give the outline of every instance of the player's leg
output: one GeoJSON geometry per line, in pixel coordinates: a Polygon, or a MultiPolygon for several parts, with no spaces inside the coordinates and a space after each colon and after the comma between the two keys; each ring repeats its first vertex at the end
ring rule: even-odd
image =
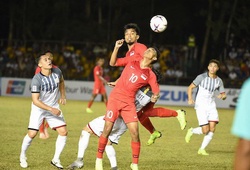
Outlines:
{"type": "Polygon", "coordinates": [[[44,118],[43,121],[39,128],[39,134],[40,132],[39,137],[39,138],[43,139],[47,139],[46,138],[44,131],[45,126],[44,125],[44,120],[45,122],[44,118]]]}
{"type": "Polygon", "coordinates": [[[198,149],[198,154],[205,155],[209,155],[205,150],[205,149],[211,141],[213,137],[215,131],[216,125],[219,121],[218,113],[216,109],[213,108],[210,112],[209,115],[209,124],[206,130],[205,128],[203,131],[206,135],[204,136],[203,141],[199,150],[198,149]]]}
{"type": "Polygon", "coordinates": [[[37,134],[38,132],[38,130],[32,130],[30,129],[24,138],[22,143],[20,157],[20,166],[23,168],[27,168],[28,166],[27,160],[26,153],[33,140],[37,134]]]}
{"type": "Polygon", "coordinates": [[[187,135],[186,133],[185,139],[186,143],[189,143],[193,134],[201,135],[202,134],[206,133],[206,129],[209,129],[208,123],[209,125],[206,110],[202,109],[204,108],[200,108],[198,109],[197,107],[196,111],[196,115],[198,120],[199,126],[200,127],[192,128],[192,127],[187,130],[187,135]]]}
{"type": "Polygon", "coordinates": [[[88,107],[87,105],[86,112],[89,113],[93,113],[93,110],[92,112],[91,107],[97,95],[96,93],[93,93],[89,102],[88,103],[88,107]]]}
{"type": "Polygon", "coordinates": [[[107,100],[108,102],[106,90],[104,84],[101,88],[100,93],[102,94],[103,100],[103,101],[107,107],[107,100]]]}
{"type": "Polygon", "coordinates": [[[108,142],[108,137],[113,127],[113,122],[107,121],[105,121],[105,123],[104,127],[103,132],[99,138],[98,146],[98,150],[97,155],[95,167],[96,170],[103,170],[102,160],[103,156],[103,153],[108,142]]]}
{"type": "Polygon", "coordinates": [[[58,132],[58,136],[56,140],[56,144],[54,156],[51,162],[52,165],[60,169],[64,168],[63,167],[61,164],[60,160],[60,156],[66,144],[67,138],[67,133],[68,133],[66,128],[66,124],[65,126],[57,126],[60,128],[53,128],[58,132]]]}
{"type": "Polygon", "coordinates": [[[32,103],[31,115],[30,113],[30,119],[28,127],[28,132],[25,136],[22,142],[20,157],[20,166],[23,168],[27,168],[28,166],[27,160],[26,153],[31,144],[33,140],[37,134],[39,130],[39,128],[44,118],[42,115],[43,114],[38,107],[34,107],[32,103]]]}
{"type": "Polygon", "coordinates": [[[67,167],[68,169],[81,168],[82,168],[84,164],[83,160],[84,154],[88,146],[89,142],[90,135],[93,134],[93,133],[89,127],[87,126],[89,125],[85,126],[81,132],[81,133],[78,144],[78,150],[77,159],[71,164],[67,167]]]}
{"type": "Polygon", "coordinates": [[[129,130],[131,138],[132,157],[132,162],[131,166],[130,166],[132,170],[136,170],[138,169],[138,165],[140,153],[140,145],[141,147],[139,136],[138,122],[129,122],[131,123],[127,123],[127,126],[129,130]]]}

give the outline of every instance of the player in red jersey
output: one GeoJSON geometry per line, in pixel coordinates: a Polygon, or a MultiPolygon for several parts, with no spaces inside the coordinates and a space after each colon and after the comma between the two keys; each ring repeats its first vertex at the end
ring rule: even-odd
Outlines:
{"type": "Polygon", "coordinates": [[[114,122],[118,116],[121,116],[125,122],[130,132],[131,136],[132,159],[131,170],[138,170],[138,164],[140,152],[140,142],[138,128],[138,120],[136,112],[135,104],[134,104],[136,92],[142,87],[149,84],[152,90],[153,94],[151,98],[151,102],[156,102],[159,96],[159,86],[157,82],[156,77],[151,68],[151,64],[157,60],[157,51],[153,48],[149,48],[145,51],[142,59],[138,61],[135,59],[139,56],[130,57],[126,57],[116,63],[118,49],[122,46],[124,40],[117,40],[113,52],[111,56],[111,60],[114,61],[116,66],[125,66],[125,67],[116,85],[110,94],[107,106],[107,111],[105,117],[105,125],[102,134],[99,139],[98,149],[96,163],[96,170],[103,170],[102,162],[103,154],[105,148],[107,144],[108,138],[113,126],[114,122]]]}
{"type": "Polygon", "coordinates": [[[126,57],[135,56],[133,55],[138,55],[143,56],[143,55],[147,48],[144,44],[139,43],[138,40],[140,37],[140,30],[136,23],[130,23],[124,26],[124,38],[128,48],[128,50],[126,54],[126,57]]]}
{"type": "Polygon", "coordinates": [[[88,113],[93,113],[93,110],[92,112],[91,107],[97,95],[100,94],[102,95],[105,106],[107,103],[107,96],[105,86],[106,83],[107,85],[107,81],[103,78],[103,66],[105,61],[104,58],[99,58],[95,67],[94,68],[93,74],[94,76],[94,87],[92,92],[92,96],[88,104],[88,108],[87,106],[86,111],[88,113]]]}
{"type": "MultiPolygon", "coordinates": [[[[50,138],[49,137],[48,129],[49,125],[48,124],[44,119],[43,122],[40,127],[39,129],[40,135],[39,133],[39,138],[44,139],[50,138]]],[[[48,51],[49,52],[44,53],[47,55],[49,55],[49,56],[52,62],[53,60],[53,55],[52,53],[48,51]]],[[[41,72],[41,68],[37,66],[36,71],[35,69],[35,74],[37,74],[41,72]]],[[[57,68],[57,66],[52,64],[52,68],[57,68]]]]}
{"type": "MultiPolygon", "coordinates": [[[[150,145],[154,143],[156,139],[161,137],[162,136],[161,132],[157,131],[148,117],[177,117],[178,120],[180,124],[182,130],[185,129],[186,125],[185,115],[185,111],[181,110],[177,110],[177,111],[165,108],[163,108],[165,112],[162,112],[161,108],[152,108],[154,107],[154,103],[149,103],[142,111],[138,113],[139,117],[138,117],[140,122],[150,133],[151,134],[149,140],[147,141],[147,145],[150,145]]],[[[133,23],[130,23],[124,26],[124,40],[128,46],[128,50],[125,57],[129,57],[136,56],[137,60],[140,60],[143,55],[144,51],[148,48],[145,45],[137,42],[140,36],[140,30],[137,24],[133,23]]],[[[110,60],[110,64],[111,66],[115,66],[116,60],[112,60],[112,57],[110,60]]],[[[117,55],[119,51],[113,51],[113,55],[117,55]]]]}

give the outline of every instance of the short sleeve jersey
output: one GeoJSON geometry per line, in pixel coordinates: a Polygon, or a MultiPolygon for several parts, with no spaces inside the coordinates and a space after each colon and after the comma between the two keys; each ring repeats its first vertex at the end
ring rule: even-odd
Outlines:
{"type": "Polygon", "coordinates": [[[140,88],[149,84],[151,88],[153,93],[159,93],[159,86],[156,80],[156,77],[152,70],[149,68],[142,69],[140,66],[140,61],[134,60],[137,57],[128,58],[126,57],[116,63],[117,66],[125,66],[125,67],[116,85],[112,91],[110,97],[115,95],[117,96],[114,97],[119,99],[118,96],[123,99],[125,98],[134,99],[136,93],[140,88]]]}
{"type": "Polygon", "coordinates": [[[131,49],[127,52],[125,57],[129,57],[139,55],[139,56],[143,56],[143,55],[147,48],[144,44],[139,43],[135,43],[131,49]]]}
{"type": "Polygon", "coordinates": [[[213,101],[215,100],[214,96],[214,92],[217,90],[221,93],[225,92],[224,85],[223,86],[223,81],[218,76],[215,78],[213,78],[209,77],[207,72],[202,74],[201,74],[197,76],[195,80],[193,82],[197,87],[198,85],[198,90],[196,98],[196,102],[201,102],[205,100],[213,101]]]}
{"type": "Polygon", "coordinates": [[[44,103],[50,106],[53,106],[57,104],[58,103],[59,95],[59,86],[60,80],[62,77],[62,73],[60,69],[58,68],[53,68],[52,71],[52,73],[48,76],[43,75],[41,72],[35,75],[34,76],[31,83],[31,93],[40,93],[40,95],[39,100],[40,100],[44,103]]]}
{"type": "Polygon", "coordinates": [[[248,140],[250,140],[250,112],[249,114],[250,107],[249,103],[250,93],[249,94],[250,88],[250,78],[247,80],[246,80],[242,87],[238,100],[236,107],[235,116],[234,115],[233,125],[231,130],[232,134],[236,135],[237,137],[242,138],[248,140]]]}
{"type": "Polygon", "coordinates": [[[97,85],[103,84],[102,80],[98,77],[100,76],[103,76],[103,68],[97,65],[94,67],[93,73],[94,75],[94,80],[95,84],[99,84],[97,85]]]}

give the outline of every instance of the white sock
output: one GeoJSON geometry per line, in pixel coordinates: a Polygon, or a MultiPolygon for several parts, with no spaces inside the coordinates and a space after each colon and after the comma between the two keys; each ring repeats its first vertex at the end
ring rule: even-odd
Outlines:
{"type": "Polygon", "coordinates": [[[67,136],[62,136],[58,135],[56,142],[56,145],[55,152],[53,160],[57,161],[61,159],[59,159],[61,153],[63,150],[65,146],[67,138],[67,136]]]}
{"type": "Polygon", "coordinates": [[[115,167],[117,166],[116,153],[114,147],[111,145],[106,145],[105,150],[106,153],[111,165],[111,169],[113,167],[115,167]]]}
{"type": "Polygon", "coordinates": [[[20,157],[26,157],[26,152],[29,147],[31,144],[33,139],[28,136],[28,135],[27,133],[23,140],[21,148],[21,152],[20,157]]]}
{"type": "Polygon", "coordinates": [[[208,134],[204,136],[203,142],[202,143],[200,149],[205,149],[212,139],[214,134],[213,132],[208,132],[208,134]]]}
{"type": "Polygon", "coordinates": [[[78,144],[78,156],[76,157],[81,158],[85,157],[84,156],[85,151],[87,148],[89,143],[90,133],[86,132],[88,131],[82,130],[80,138],[78,144]]]}
{"type": "Polygon", "coordinates": [[[197,128],[193,128],[192,132],[194,133],[192,134],[198,134],[199,135],[203,134],[202,129],[201,127],[195,127],[197,128]]]}

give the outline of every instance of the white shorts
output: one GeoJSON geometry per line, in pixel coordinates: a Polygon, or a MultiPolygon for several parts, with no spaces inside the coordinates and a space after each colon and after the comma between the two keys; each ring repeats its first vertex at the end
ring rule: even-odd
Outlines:
{"type": "MultiPolygon", "coordinates": [[[[29,123],[28,129],[36,130],[38,131],[41,124],[42,124],[44,118],[47,121],[51,129],[56,129],[57,127],[66,126],[66,123],[63,116],[63,115],[62,111],[60,116],[58,116],[54,115],[50,112],[40,108],[36,106],[32,103],[31,107],[31,111],[29,123]]],[[[59,108],[59,104],[55,106],[52,107],[60,109],[59,108]]]]}
{"type": "Polygon", "coordinates": [[[208,124],[210,122],[217,122],[218,124],[219,120],[219,117],[218,112],[216,108],[217,107],[206,107],[208,108],[202,107],[197,107],[196,110],[196,117],[197,115],[198,122],[200,126],[208,124]]]}
{"type": "MultiPolygon", "coordinates": [[[[125,133],[127,129],[127,127],[122,118],[120,117],[118,117],[114,124],[114,125],[111,132],[109,136],[109,140],[113,143],[118,144],[118,142],[123,133],[125,133]]],[[[88,123],[88,126],[92,131],[95,135],[96,134],[99,138],[101,134],[102,134],[105,122],[104,117],[105,116],[102,116],[98,117],[88,123]]]]}

